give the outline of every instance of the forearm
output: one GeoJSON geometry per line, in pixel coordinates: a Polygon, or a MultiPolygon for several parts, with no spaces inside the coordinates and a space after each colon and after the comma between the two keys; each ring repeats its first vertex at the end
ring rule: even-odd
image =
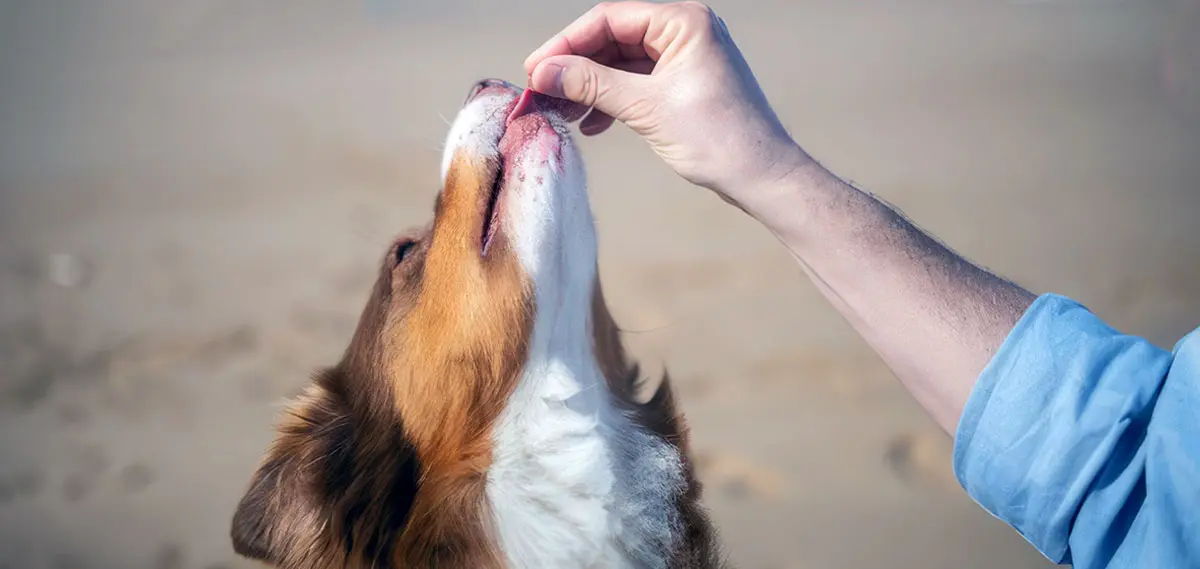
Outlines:
{"type": "Polygon", "coordinates": [[[747,190],[742,206],[777,236],[796,257],[815,284],[888,365],[918,401],[947,432],[953,434],[977,377],[1033,300],[1033,294],[970,263],[909,222],[901,213],[869,194],[853,187],[806,157],[762,187],[747,190]]]}

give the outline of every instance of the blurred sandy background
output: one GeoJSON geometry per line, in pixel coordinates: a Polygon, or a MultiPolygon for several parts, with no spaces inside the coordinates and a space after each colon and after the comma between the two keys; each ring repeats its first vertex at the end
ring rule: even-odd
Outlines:
{"type": "MultiPolygon", "coordinates": [[[[430,216],[442,137],[471,81],[488,75],[522,81],[521,62],[528,51],[587,8],[584,1],[53,0],[2,0],[0,17],[0,566],[6,569],[230,569],[247,566],[232,555],[226,532],[234,505],[267,443],[278,404],[344,349],[384,246],[393,234],[430,216]]],[[[945,0],[716,2],[776,106],[803,145],[832,168],[882,195],[962,252],[1036,290],[1073,294],[1115,325],[1167,346],[1200,322],[1200,252],[1195,229],[1200,210],[1200,27],[1174,2],[945,0]]],[[[651,371],[669,365],[691,420],[712,510],[736,566],[754,569],[909,567],[1035,568],[1046,564],[1020,537],[971,503],[950,474],[950,439],[939,432],[813,289],[780,245],[736,210],[674,178],[639,141],[620,129],[584,143],[601,237],[602,271],[615,314],[651,371]]]]}

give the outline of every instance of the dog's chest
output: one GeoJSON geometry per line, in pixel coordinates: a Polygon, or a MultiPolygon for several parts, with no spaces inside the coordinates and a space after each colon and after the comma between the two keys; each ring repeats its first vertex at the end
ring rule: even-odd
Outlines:
{"type": "Polygon", "coordinates": [[[598,370],[577,370],[565,362],[553,360],[530,366],[497,425],[492,468],[489,472],[487,495],[503,555],[511,568],[665,568],[678,539],[680,521],[676,501],[685,488],[677,449],[641,429],[613,406],[598,370]]]}

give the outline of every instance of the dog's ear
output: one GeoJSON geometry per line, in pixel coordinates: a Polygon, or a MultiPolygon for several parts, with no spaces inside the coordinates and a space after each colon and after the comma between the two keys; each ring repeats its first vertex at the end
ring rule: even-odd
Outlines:
{"type": "Polygon", "coordinates": [[[341,384],[329,371],[292,406],[278,428],[277,437],[236,510],[230,534],[237,554],[285,568],[340,566],[392,567],[396,544],[403,530],[417,490],[419,467],[412,451],[405,443],[399,421],[381,421],[354,409],[350,400],[339,393],[341,384]]]}

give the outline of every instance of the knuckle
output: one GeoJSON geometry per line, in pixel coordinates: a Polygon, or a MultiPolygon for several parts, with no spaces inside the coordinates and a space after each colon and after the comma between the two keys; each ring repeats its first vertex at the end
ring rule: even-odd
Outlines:
{"type": "Polygon", "coordinates": [[[587,24],[605,18],[611,9],[613,2],[600,2],[595,4],[575,20],[572,26],[578,26],[587,24]]]}
{"type": "Polygon", "coordinates": [[[693,0],[688,0],[677,5],[677,17],[684,21],[686,26],[701,33],[713,29],[719,19],[714,10],[705,3],[693,0]]]}
{"type": "Polygon", "coordinates": [[[593,105],[598,98],[599,94],[599,90],[597,78],[593,71],[584,69],[579,75],[577,80],[574,84],[570,86],[570,92],[565,93],[569,99],[580,102],[587,105],[593,105]]]}
{"type": "Polygon", "coordinates": [[[689,16],[698,20],[702,19],[706,20],[716,16],[711,7],[704,3],[696,0],[690,0],[682,2],[680,6],[689,16]]]}

